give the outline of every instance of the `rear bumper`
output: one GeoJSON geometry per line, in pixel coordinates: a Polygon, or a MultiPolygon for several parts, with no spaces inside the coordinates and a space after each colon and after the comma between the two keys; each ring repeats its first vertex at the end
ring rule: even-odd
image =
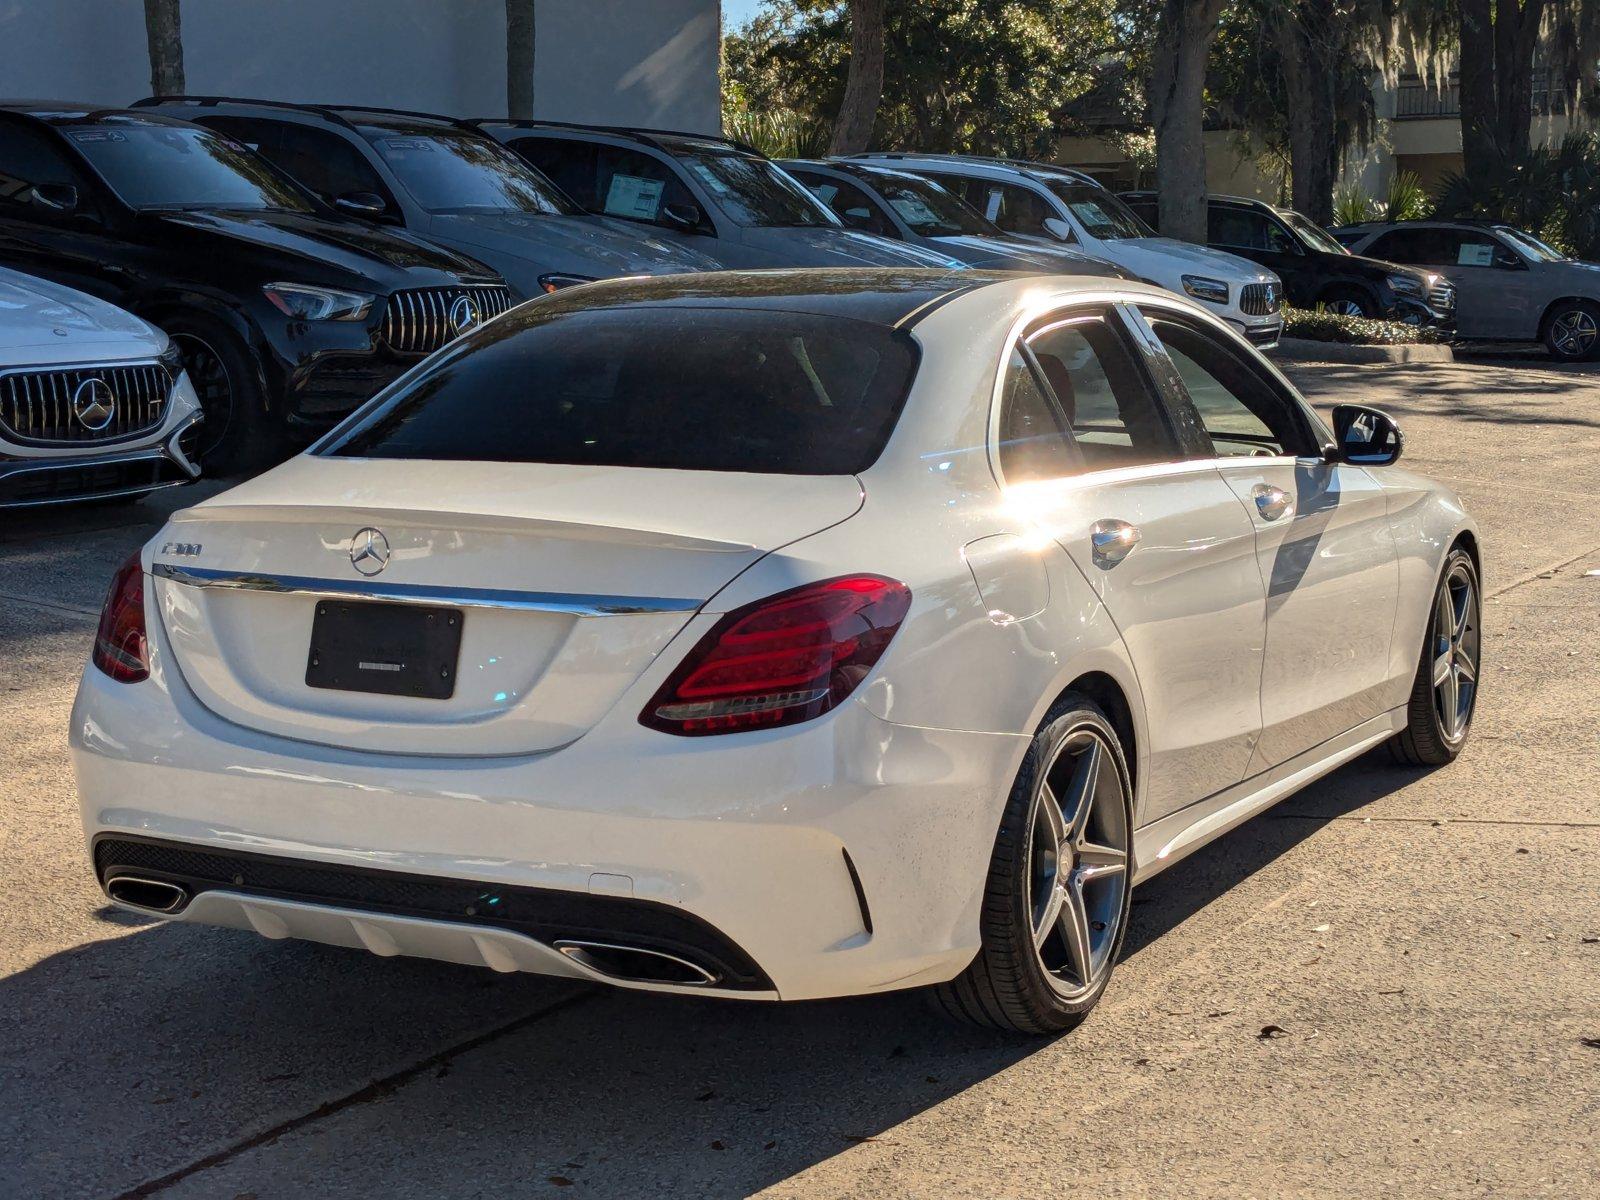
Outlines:
{"type": "Polygon", "coordinates": [[[681,739],[651,732],[632,720],[631,693],[585,737],[559,751],[519,758],[442,759],[342,752],[241,729],[204,710],[178,678],[157,632],[150,680],[125,686],[87,668],[74,710],[71,739],[84,825],[103,887],[116,867],[184,884],[189,898],[173,916],[370,949],[592,979],[657,990],[787,999],[858,994],[934,982],[957,975],[977,950],[979,905],[1001,807],[1027,738],[918,729],[889,724],[854,702],[806,726],[719,739],[681,739]],[[563,942],[652,947],[710,969],[713,981],[620,979],[563,942]],[[163,866],[104,849],[121,843],[155,843],[180,866],[163,866]],[[492,895],[511,917],[484,915],[492,895]]]}

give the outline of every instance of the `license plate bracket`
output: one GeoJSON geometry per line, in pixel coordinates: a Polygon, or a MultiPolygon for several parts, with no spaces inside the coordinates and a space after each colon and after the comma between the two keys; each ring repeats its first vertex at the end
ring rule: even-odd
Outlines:
{"type": "Polygon", "coordinates": [[[453,697],[464,619],[461,609],[384,602],[329,599],[318,601],[314,615],[305,678],[307,686],[324,689],[443,700],[453,697]]]}

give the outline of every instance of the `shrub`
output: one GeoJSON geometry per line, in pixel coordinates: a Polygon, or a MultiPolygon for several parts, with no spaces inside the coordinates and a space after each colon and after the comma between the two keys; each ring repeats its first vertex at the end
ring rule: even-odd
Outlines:
{"type": "Polygon", "coordinates": [[[808,117],[793,110],[752,111],[748,109],[737,109],[723,113],[724,136],[751,144],[771,158],[812,158],[826,154],[831,137],[831,128],[826,122],[808,117]]]}
{"type": "Polygon", "coordinates": [[[1360,345],[1407,345],[1444,343],[1450,340],[1449,335],[1437,329],[1414,326],[1403,323],[1337,314],[1318,307],[1315,311],[1285,307],[1285,327],[1282,336],[1316,341],[1360,345]]]}
{"type": "Polygon", "coordinates": [[[1384,209],[1354,185],[1339,188],[1334,195],[1333,222],[1335,226],[1358,225],[1378,218],[1384,209]]]}

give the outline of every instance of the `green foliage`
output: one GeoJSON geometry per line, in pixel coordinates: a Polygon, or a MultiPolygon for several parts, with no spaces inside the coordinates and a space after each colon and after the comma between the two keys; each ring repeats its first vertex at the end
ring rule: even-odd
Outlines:
{"type": "Polygon", "coordinates": [[[751,144],[771,158],[809,158],[825,155],[830,142],[831,128],[827,123],[792,109],[772,109],[757,111],[725,108],[723,116],[723,132],[725,136],[751,144]]]}
{"type": "Polygon", "coordinates": [[[1335,226],[1354,225],[1377,219],[1382,215],[1382,208],[1363,191],[1354,185],[1348,185],[1336,190],[1334,198],[1333,221],[1335,226]]]}
{"type": "Polygon", "coordinates": [[[1432,214],[1433,205],[1417,175],[1411,172],[1397,171],[1391,180],[1384,208],[1384,220],[1391,222],[1422,219],[1432,214]]]}
{"type": "Polygon", "coordinates": [[[1436,329],[1419,327],[1402,323],[1333,313],[1319,307],[1315,311],[1285,307],[1284,312],[1285,324],[1283,337],[1357,345],[1407,345],[1444,343],[1450,340],[1447,335],[1436,329]]]}
{"type": "Polygon", "coordinates": [[[1499,161],[1489,170],[1446,178],[1437,203],[1439,215],[1499,220],[1532,233],[1559,250],[1583,259],[1600,259],[1600,137],[1593,133],[1574,133],[1556,145],[1536,146],[1522,159],[1499,161]]]}
{"type": "MultiPolygon", "coordinates": [[[[1053,158],[1061,107],[1089,86],[1094,62],[1115,45],[1112,0],[887,0],[884,91],[872,144],[879,147],[1053,158]]],[[[770,0],[766,9],[745,27],[724,39],[725,122],[732,128],[752,119],[751,114],[790,112],[803,128],[831,127],[842,98],[847,71],[850,31],[847,5],[836,0],[770,0]]]]}

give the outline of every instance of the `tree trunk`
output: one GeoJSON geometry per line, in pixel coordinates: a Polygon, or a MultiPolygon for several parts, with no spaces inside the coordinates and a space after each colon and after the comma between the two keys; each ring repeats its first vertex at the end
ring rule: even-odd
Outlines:
{"type": "Polygon", "coordinates": [[[846,88],[834,128],[829,149],[830,154],[850,154],[865,151],[869,146],[883,89],[885,46],[885,0],[850,0],[852,32],[851,51],[846,88]]]}
{"type": "Polygon", "coordinates": [[[180,0],[144,0],[144,8],[149,60],[151,71],[151,88],[154,95],[182,95],[185,91],[185,82],[181,30],[180,0]]]}
{"type": "Polygon", "coordinates": [[[1529,0],[1521,7],[1513,0],[1460,0],[1460,100],[1464,170],[1467,175],[1492,169],[1497,163],[1526,156],[1530,148],[1533,59],[1546,0],[1529,0]]]}
{"type": "Polygon", "coordinates": [[[1338,166],[1335,63],[1330,42],[1337,40],[1336,17],[1328,0],[1305,0],[1292,10],[1279,9],[1272,21],[1288,96],[1293,98],[1286,112],[1292,174],[1292,206],[1319,225],[1332,224],[1333,193],[1338,166]]]}
{"type": "Polygon", "coordinates": [[[1153,54],[1150,94],[1156,144],[1156,170],[1160,229],[1164,235],[1203,244],[1207,237],[1206,176],[1203,121],[1204,83],[1209,50],[1216,34],[1223,0],[1162,0],[1157,22],[1153,54]]]}
{"type": "Polygon", "coordinates": [[[531,119],[534,113],[535,15],[535,0],[506,0],[506,44],[507,114],[511,119],[531,119]]]}

